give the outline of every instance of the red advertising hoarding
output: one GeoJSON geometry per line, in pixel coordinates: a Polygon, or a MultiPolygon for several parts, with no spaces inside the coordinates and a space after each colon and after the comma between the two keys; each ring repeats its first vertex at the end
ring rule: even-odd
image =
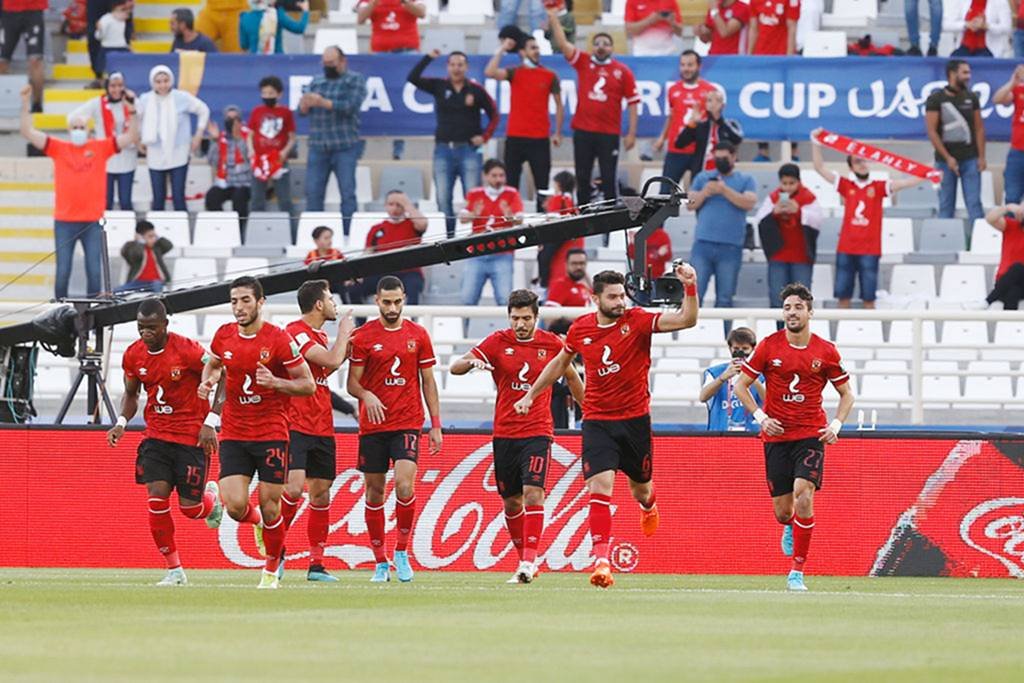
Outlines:
{"type": "MultiPolygon", "coordinates": [[[[1024,439],[845,437],[827,451],[822,490],[816,496],[816,526],[807,571],[835,575],[926,575],[1024,577],[1024,439]]],[[[130,431],[116,450],[106,446],[103,430],[16,428],[0,430],[1,517],[5,530],[0,549],[0,566],[111,567],[161,567],[162,561],[148,533],[145,489],[133,483],[135,449],[141,435],[130,431]]],[[[688,435],[657,435],[653,463],[662,525],[654,537],[645,539],[640,530],[638,509],[621,474],[614,499],[613,562],[622,572],[757,574],[785,572],[789,563],[779,550],[780,526],[775,522],[764,478],[762,445],[755,437],[688,435]]],[[[426,570],[514,570],[516,558],[504,528],[501,500],[496,492],[487,433],[446,433],[442,455],[421,454],[417,487],[418,515],[410,546],[415,567],[426,570]]],[[[540,547],[545,571],[583,570],[591,564],[586,497],[580,474],[580,436],[558,436],[548,477],[547,523],[540,547]]],[[[339,474],[332,491],[331,527],[326,553],[328,568],[373,566],[363,515],[361,475],[354,469],[356,435],[338,433],[339,474]]],[[[218,531],[175,513],[178,547],[186,568],[253,568],[261,565],[250,531],[226,517],[218,531]]],[[[306,557],[305,503],[288,537],[289,559],[306,557]]],[[[389,533],[394,529],[394,496],[390,493],[386,507],[389,533]]]]}

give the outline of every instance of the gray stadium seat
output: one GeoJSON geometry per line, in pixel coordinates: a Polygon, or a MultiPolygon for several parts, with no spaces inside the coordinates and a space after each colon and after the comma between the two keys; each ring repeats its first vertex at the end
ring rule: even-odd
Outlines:
{"type": "Polygon", "coordinates": [[[768,288],[767,263],[744,263],[740,269],[738,278],[736,294],[737,298],[751,301],[753,305],[763,306],[767,304],[768,296],[768,288]]]}
{"type": "Polygon", "coordinates": [[[284,212],[253,212],[249,217],[246,231],[245,246],[278,246],[282,248],[292,243],[292,235],[289,215],[284,212]]]}
{"type": "Polygon", "coordinates": [[[777,187],[779,183],[778,172],[778,166],[775,164],[765,164],[765,168],[746,171],[747,174],[753,177],[757,186],[757,193],[759,200],[763,199],[766,195],[777,187]]]}
{"type": "Polygon", "coordinates": [[[428,26],[423,32],[423,38],[420,47],[420,52],[427,53],[436,48],[443,54],[447,55],[455,51],[466,52],[466,46],[465,31],[457,28],[433,28],[428,26]]]}
{"type": "Polygon", "coordinates": [[[403,192],[414,202],[424,199],[423,174],[419,168],[388,166],[381,170],[379,185],[380,189],[380,200],[383,201],[388,191],[399,190],[403,192]]]}
{"type": "Polygon", "coordinates": [[[674,255],[682,256],[690,253],[695,238],[696,224],[696,216],[689,214],[669,218],[663,226],[670,238],[674,255]]]}
{"type": "Polygon", "coordinates": [[[918,247],[915,253],[906,255],[904,260],[909,263],[932,262],[955,262],[959,252],[966,249],[964,221],[956,218],[948,219],[933,218],[922,221],[916,240],[918,247]]]}
{"type": "Polygon", "coordinates": [[[2,75],[0,78],[0,118],[19,118],[21,107],[20,93],[21,89],[26,85],[27,79],[25,75],[2,75]]]}
{"type": "MultiPolygon", "coordinates": [[[[928,210],[932,216],[937,212],[938,206],[938,194],[934,187],[929,183],[923,183],[903,190],[897,195],[895,208],[902,211],[910,209],[919,210],[928,210]]],[[[886,212],[889,215],[894,215],[891,210],[886,212]]]]}
{"type": "Polygon", "coordinates": [[[468,321],[467,338],[473,340],[482,339],[488,336],[493,332],[508,326],[508,320],[501,318],[470,318],[468,321]]]}
{"type": "Polygon", "coordinates": [[[840,230],[841,230],[843,219],[838,217],[825,218],[820,229],[817,244],[817,261],[832,263],[835,259],[835,254],[838,246],[840,230]]]}

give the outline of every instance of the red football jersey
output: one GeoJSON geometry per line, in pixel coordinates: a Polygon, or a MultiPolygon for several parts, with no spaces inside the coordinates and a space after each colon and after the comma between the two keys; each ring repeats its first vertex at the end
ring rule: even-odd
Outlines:
{"type": "Polygon", "coordinates": [[[560,96],[560,81],[555,71],[542,67],[531,68],[523,67],[514,67],[507,70],[509,80],[511,87],[511,104],[507,124],[506,136],[536,139],[545,139],[551,137],[551,123],[549,113],[549,102],[552,96],[556,98],[560,96]]]}
{"type": "Polygon", "coordinates": [[[564,347],[570,353],[583,355],[586,385],[583,410],[584,419],[605,420],[626,420],[649,413],[650,396],[649,383],[651,337],[656,332],[660,313],[651,313],[641,308],[628,308],[626,313],[613,323],[605,326],[597,324],[597,313],[592,313],[579,317],[570,327],[564,347]]]}
{"type": "Polygon", "coordinates": [[[576,281],[565,275],[558,279],[550,281],[545,305],[573,307],[586,307],[592,305],[591,290],[585,279],[576,281]]]}
{"type": "Polygon", "coordinates": [[[1000,262],[996,274],[996,280],[1003,276],[1014,263],[1024,262],[1024,226],[1013,217],[1005,217],[1005,228],[1002,233],[1001,252],[1000,262]]]}
{"type": "Polygon", "coordinates": [[[750,51],[750,54],[765,55],[785,55],[787,51],[788,33],[787,24],[788,20],[798,21],[800,14],[800,0],[751,0],[751,14],[753,19],[757,21],[758,29],[757,41],[750,51]]]}
{"type": "Polygon", "coordinates": [[[508,219],[517,214],[521,214],[524,209],[520,194],[515,188],[504,186],[500,193],[495,194],[490,188],[478,187],[467,193],[465,198],[467,210],[477,210],[478,216],[472,221],[472,232],[476,233],[503,229],[513,225],[508,219]]]}
{"type": "Polygon", "coordinates": [[[770,443],[820,437],[820,431],[827,426],[827,416],[822,407],[822,392],[827,382],[839,387],[850,379],[843,367],[838,349],[834,344],[813,334],[807,347],[795,347],[788,342],[785,330],[780,330],[763,339],[742,365],[743,372],[752,379],[764,375],[766,386],[765,413],[781,423],[785,431],[783,435],[774,438],[762,433],[762,438],[770,443]]]}
{"type": "MultiPolygon", "coordinates": [[[[1024,85],[1018,85],[1013,88],[1012,94],[1013,98],[1014,110],[1013,117],[1011,121],[1011,147],[1016,150],[1024,151],[1024,85]]],[[[1020,14],[1024,17],[1024,11],[1020,14]]]]}
{"type": "MultiPolygon", "coordinates": [[[[652,232],[648,237],[646,244],[646,263],[650,270],[651,277],[659,277],[666,274],[670,263],[673,259],[671,239],[667,232],[661,227],[652,232]]],[[[634,259],[635,249],[635,235],[637,231],[629,231],[627,239],[627,255],[630,260],[634,259]]]]}
{"type": "Polygon", "coordinates": [[[719,2],[717,9],[723,19],[727,24],[733,19],[739,20],[742,28],[728,37],[722,37],[717,31],[714,22],[711,18],[711,9],[707,15],[704,23],[711,29],[713,33],[708,55],[739,54],[741,41],[751,16],[749,4],[739,0],[727,8],[723,8],[719,2]]]}
{"type": "Polygon", "coordinates": [[[701,114],[701,120],[706,119],[706,97],[709,92],[718,90],[715,84],[700,78],[695,84],[688,84],[679,80],[670,87],[667,95],[668,100],[670,123],[668,131],[668,152],[684,154],[693,154],[696,150],[696,143],[692,142],[684,147],[678,147],[675,142],[681,132],[688,113],[695,106],[699,107],[701,114]]]}
{"type": "Polygon", "coordinates": [[[303,320],[300,319],[287,324],[285,329],[298,346],[299,354],[305,359],[317,386],[314,396],[290,397],[288,415],[289,426],[291,430],[314,436],[334,436],[333,416],[328,378],[332,372],[308,359],[306,355],[311,348],[318,345],[326,349],[329,344],[328,335],[322,330],[315,329],[303,320]]]}
{"type": "Polygon", "coordinates": [[[554,427],[552,414],[548,407],[551,400],[551,387],[535,397],[534,405],[538,408],[527,415],[517,415],[513,405],[528,392],[546,366],[562,349],[563,343],[560,337],[544,330],[536,329],[532,340],[520,341],[511,329],[495,331],[471,350],[473,354],[493,367],[492,376],[497,386],[497,400],[495,408],[493,431],[493,437],[518,439],[539,436],[553,436],[554,427]]]}
{"type": "MultiPolygon", "coordinates": [[[[411,219],[405,219],[398,221],[389,218],[372,227],[367,235],[365,246],[366,252],[382,252],[422,243],[422,234],[416,230],[411,219]]],[[[413,268],[402,272],[423,272],[422,268],[413,268]]]]}
{"type": "Polygon", "coordinates": [[[151,353],[141,339],[130,345],[124,353],[122,363],[125,379],[139,379],[146,392],[147,398],[144,411],[146,426],[144,437],[196,447],[200,428],[209,410],[209,404],[198,398],[197,391],[203,370],[205,351],[197,342],[170,332],[164,350],[151,353]]]}
{"type": "Polygon", "coordinates": [[[576,49],[568,60],[576,71],[578,100],[571,127],[576,130],[615,135],[620,135],[622,126],[622,100],[626,100],[627,104],[636,104],[640,102],[640,98],[633,73],[627,66],[613,59],[605,64],[598,64],[593,61],[589,53],[576,49]]]}
{"type": "Polygon", "coordinates": [[[360,402],[359,429],[361,434],[422,429],[425,417],[421,389],[420,369],[433,367],[436,363],[431,340],[425,328],[409,320],[403,320],[401,327],[391,330],[385,328],[379,319],[368,322],[357,329],[351,338],[349,360],[351,365],[365,368],[361,380],[362,387],[375,395],[386,408],[386,418],[383,424],[374,424],[368,419],[364,405],[360,402]]]}
{"type": "Polygon", "coordinates": [[[289,396],[257,384],[255,372],[258,365],[264,365],[275,377],[290,378],[287,368],[304,363],[296,344],[285,330],[265,321],[258,332],[253,336],[242,335],[236,322],[223,324],[217,331],[211,343],[211,355],[221,360],[227,373],[226,396],[222,412],[221,438],[225,440],[252,441],[287,441],[289,425],[287,416],[289,396]]]}
{"type": "Polygon", "coordinates": [[[294,133],[296,129],[292,111],[286,106],[282,104],[271,108],[261,104],[254,108],[249,116],[248,127],[253,133],[252,139],[254,150],[257,155],[268,154],[274,150],[280,152],[287,144],[290,134],[294,133]]]}
{"type": "Polygon", "coordinates": [[[417,17],[403,7],[400,0],[380,0],[370,15],[371,27],[371,51],[375,53],[408,50],[419,51],[420,39],[417,21],[417,17]]]}
{"type": "Polygon", "coordinates": [[[884,198],[890,194],[890,182],[881,180],[862,182],[837,175],[836,189],[845,204],[844,217],[837,249],[839,253],[854,255],[881,255],[881,239],[884,198]]]}

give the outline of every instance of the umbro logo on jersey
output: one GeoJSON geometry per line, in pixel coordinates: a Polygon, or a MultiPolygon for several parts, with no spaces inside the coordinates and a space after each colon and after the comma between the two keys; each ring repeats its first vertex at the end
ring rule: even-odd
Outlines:
{"type": "Polygon", "coordinates": [[[224,354],[224,359],[229,360],[233,358],[233,352],[231,351],[225,351],[224,354]]]}
{"type": "Polygon", "coordinates": [[[584,345],[588,345],[592,344],[592,339],[588,337],[587,337],[583,339],[583,343],[584,345]]]}
{"type": "Polygon", "coordinates": [[[137,373],[141,376],[146,376],[148,371],[147,370],[145,367],[139,369],[139,373],[137,373]]]}
{"type": "Polygon", "coordinates": [[[383,345],[379,343],[373,345],[372,350],[374,351],[378,351],[378,352],[383,350],[383,345]]]}
{"type": "Polygon", "coordinates": [[[506,347],[504,351],[505,355],[510,355],[508,356],[514,355],[514,349],[510,347],[506,347]]]}
{"type": "Polygon", "coordinates": [[[775,367],[781,367],[782,363],[781,359],[776,358],[771,361],[772,366],[775,367]]]}

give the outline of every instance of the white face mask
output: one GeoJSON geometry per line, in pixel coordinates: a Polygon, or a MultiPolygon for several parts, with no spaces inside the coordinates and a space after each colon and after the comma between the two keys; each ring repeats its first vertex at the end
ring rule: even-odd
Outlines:
{"type": "Polygon", "coordinates": [[[77,146],[82,146],[88,141],[88,132],[84,129],[72,129],[70,132],[70,139],[71,143],[77,146]]]}

